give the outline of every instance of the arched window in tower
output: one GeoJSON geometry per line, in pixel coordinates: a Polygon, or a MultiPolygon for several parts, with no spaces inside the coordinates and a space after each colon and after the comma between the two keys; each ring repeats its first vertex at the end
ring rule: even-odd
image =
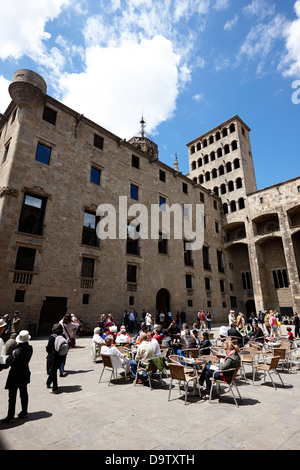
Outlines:
{"type": "Polygon", "coordinates": [[[234,185],[233,181],[229,181],[228,184],[228,191],[230,192],[234,191],[234,185]]]}
{"type": "Polygon", "coordinates": [[[195,146],[192,146],[190,150],[190,153],[193,154],[195,153],[195,146]]]}
{"type": "Polygon", "coordinates": [[[197,182],[197,177],[194,177],[193,180],[196,184],[197,182]]]}
{"type": "Polygon", "coordinates": [[[222,148],[218,148],[217,150],[217,154],[218,158],[221,158],[222,156],[222,148]]]}
{"type": "Polygon", "coordinates": [[[231,201],[230,204],[230,206],[231,212],[235,212],[237,210],[236,206],[236,202],[235,201],[231,201]]]}
{"type": "Polygon", "coordinates": [[[203,184],[204,180],[204,176],[202,175],[200,175],[199,178],[199,183],[202,184],[203,184]]]}
{"type": "Polygon", "coordinates": [[[227,173],[232,171],[232,167],[231,162],[227,162],[226,165],[226,169],[227,173]]]}
{"type": "Polygon", "coordinates": [[[213,191],[218,197],[219,193],[219,189],[216,185],[216,187],[214,187],[213,191]]]}
{"type": "Polygon", "coordinates": [[[238,201],[239,210],[244,209],[245,207],[245,203],[244,198],[240,198],[238,201]]]}
{"type": "Polygon", "coordinates": [[[201,167],[203,163],[202,162],[202,158],[199,158],[198,161],[198,167],[201,167]]]}
{"type": "Polygon", "coordinates": [[[234,169],[238,169],[240,167],[240,163],[239,159],[236,159],[233,161],[234,169]]]}
{"type": "Polygon", "coordinates": [[[242,188],[242,180],[241,178],[237,178],[236,181],[236,189],[242,188]]]}
{"type": "Polygon", "coordinates": [[[231,134],[232,133],[235,131],[235,125],[236,124],[232,123],[229,128],[231,134]]]}
{"type": "Polygon", "coordinates": [[[205,174],[205,180],[208,181],[210,180],[210,172],[207,171],[205,174]]]}
{"type": "Polygon", "coordinates": [[[201,149],[201,144],[202,143],[198,142],[196,147],[197,151],[200,151],[201,149]]]}
{"type": "Polygon", "coordinates": [[[191,165],[191,170],[195,170],[196,168],[196,163],[194,160],[191,165]]]}
{"type": "Polygon", "coordinates": [[[219,176],[224,175],[225,171],[224,172],[224,167],[225,166],[221,165],[218,170],[219,170],[219,176]]]}
{"type": "Polygon", "coordinates": [[[206,154],[204,157],[204,163],[207,164],[209,163],[209,156],[206,154]]]}
{"type": "Polygon", "coordinates": [[[228,214],[228,204],[227,203],[223,203],[223,207],[222,205],[223,209],[223,214],[228,214]]]}
{"type": "Polygon", "coordinates": [[[216,141],[220,140],[221,136],[219,130],[216,134],[216,141]]]}
{"type": "Polygon", "coordinates": [[[207,147],[207,139],[204,139],[202,143],[203,145],[203,147],[207,147]]]}
{"type": "Polygon", "coordinates": [[[227,136],[228,133],[227,128],[224,128],[222,131],[222,135],[223,137],[227,136]]]}
{"type": "Polygon", "coordinates": [[[217,170],[214,168],[212,171],[212,177],[213,179],[217,178],[217,170]]]}
{"type": "Polygon", "coordinates": [[[209,138],[209,144],[212,144],[214,142],[214,138],[212,134],[209,138]]]}
{"type": "Polygon", "coordinates": [[[215,154],[215,153],[213,150],[210,154],[210,161],[214,161],[216,157],[215,154]]]}
{"type": "Polygon", "coordinates": [[[221,190],[221,194],[225,194],[226,192],[226,186],[223,182],[223,185],[222,183],[220,188],[221,190]]]}
{"type": "Polygon", "coordinates": [[[227,143],[224,147],[224,151],[225,155],[230,153],[230,148],[228,144],[227,143]]]}
{"type": "Polygon", "coordinates": [[[235,140],[233,141],[232,141],[231,145],[232,151],[237,150],[238,146],[237,145],[237,141],[235,140]]]}

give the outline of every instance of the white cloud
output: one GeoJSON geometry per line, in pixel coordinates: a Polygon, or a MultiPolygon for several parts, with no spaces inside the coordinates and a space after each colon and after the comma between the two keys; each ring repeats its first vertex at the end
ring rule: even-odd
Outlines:
{"type": "MultiPolygon", "coordinates": [[[[175,109],[178,92],[180,68],[179,67],[180,57],[174,52],[171,41],[161,36],[156,36],[151,40],[143,39],[138,43],[132,40],[125,41],[117,47],[107,47],[93,46],[88,49],[86,55],[86,71],[79,74],[64,74],[60,81],[60,85],[63,92],[62,101],[79,112],[123,138],[130,138],[136,133],[140,117],[143,111],[147,124],[147,132],[154,131],[158,124],[171,117],[175,109]]],[[[186,69],[183,74],[187,74],[186,69]]]]}
{"type": "Polygon", "coordinates": [[[285,76],[291,76],[300,77],[300,0],[296,0],[294,7],[297,17],[298,18],[286,26],[286,30],[285,28],[284,33],[286,40],[286,45],[287,53],[285,57],[279,66],[285,76]]]}
{"type": "Polygon", "coordinates": [[[227,21],[224,26],[224,30],[229,31],[230,31],[237,25],[238,21],[239,18],[237,14],[236,14],[233,19],[227,21]]]}
{"type": "Polygon", "coordinates": [[[204,95],[199,93],[194,95],[193,96],[193,100],[197,102],[201,102],[204,98],[204,95]]]}
{"type": "Polygon", "coordinates": [[[230,4],[230,0],[216,0],[214,7],[217,11],[221,11],[229,8],[230,4]]]}
{"type": "Polygon", "coordinates": [[[63,7],[69,4],[69,0],[11,0],[8,2],[1,0],[0,5],[0,11],[2,11],[0,18],[0,58],[3,60],[10,58],[18,59],[25,54],[34,59],[37,59],[45,53],[43,46],[43,41],[47,41],[50,37],[49,33],[45,31],[45,25],[47,21],[52,20],[59,15],[63,7]]]}
{"type": "Polygon", "coordinates": [[[257,17],[261,20],[264,20],[266,17],[271,16],[275,14],[276,7],[275,4],[271,4],[268,0],[252,0],[252,2],[243,8],[243,12],[246,16],[250,18],[257,17]]]}
{"type": "Polygon", "coordinates": [[[11,97],[10,97],[8,92],[8,88],[11,82],[11,81],[6,79],[2,76],[0,76],[0,113],[4,113],[4,112],[8,106],[11,100],[11,97]]]}

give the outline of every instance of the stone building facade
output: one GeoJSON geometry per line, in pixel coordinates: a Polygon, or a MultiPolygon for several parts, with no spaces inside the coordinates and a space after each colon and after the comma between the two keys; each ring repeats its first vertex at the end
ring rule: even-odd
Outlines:
{"type": "Polygon", "coordinates": [[[17,70],[9,88],[12,100],[0,121],[0,269],[1,314],[20,311],[24,327],[30,325],[35,333],[48,334],[54,321],[59,320],[66,311],[73,312],[92,328],[101,313],[112,313],[120,325],[124,310],[133,308],[141,313],[144,308],[155,316],[156,310],[186,311],[188,322],[193,321],[199,308],[211,311],[215,322],[226,320],[230,306],[245,311],[271,307],[291,310],[299,308],[300,216],[300,178],[257,192],[251,153],[248,126],[237,116],[189,144],[190,175],[183,175],[176,166],[172,168],[159,161],[157,146],[142,133],[127,142],[48,95],[47,86],[42,77],[29,70],[17,70]],[[196,227],[196,205],[204,209],[201,228],[204,238],[203,249],[191,251],[186,249],[189,238],[164,238],[163,226],[153,238],[150,234],[152,208],[164,205],[179,208],[182,219],[191,218],[196,227]],[[145,224],[139,222],[136,203],[142,205],[148,215],[148,236],[143,236],[145,224]],[[108,233],[106,239],[99,239],[97,229],[100,225],[108,233]],[[114,214],[116,226],[104,224],[109,214],[114,214]],[[211,142],[219,130],[227,129],[227,134],[211,142]],[[99,213],[99,207],[107,203],[107,212],[99,213]],[[222,156],[214,156],[221,144],[222,156]],[[137,234],[137,240],[130,236],[132,230],[137,234]],[[230,198],[227,178],[230,172],[230,198]],[[222,161],[225,172],[219,169],[222,161]]]}

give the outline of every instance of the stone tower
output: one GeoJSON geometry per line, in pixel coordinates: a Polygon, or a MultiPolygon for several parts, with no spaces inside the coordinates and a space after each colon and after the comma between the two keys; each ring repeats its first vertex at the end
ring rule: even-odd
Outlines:
{"type": "Polygon", "coordinates": [[[137,136],[132,137],[129,141],[130,145],[131,144],[139,150],[144,152],[145,153],[150,157],[151,161],[155,161],[158,160],[158,146],[149,137],[145,130],[146,124],[144,119],[142,115],[141,121],[140,119],[141,128],[137,135],[137,136]]]}

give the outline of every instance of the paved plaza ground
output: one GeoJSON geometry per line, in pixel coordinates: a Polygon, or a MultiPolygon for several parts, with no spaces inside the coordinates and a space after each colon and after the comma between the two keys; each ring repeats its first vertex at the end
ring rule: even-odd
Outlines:
{"type": "MultiPolygon", "coordinates": [[[[145,450],[171,453],[175,455],[181,452],[205,450],[300,450],[300,372],[295,365],[290,375],[287,371],[281,372],[285,387],[278,382],[276,391],[268,378],[264,384],[263,375],[252,384],[240,380],[238,384],[243,401],[237,408],[229,394],[214,399],[211,403],[191,394],[185,407],[183,391],[180,398],[177,384],[173,389],[170,402],[168,396],[169,378],[164,378],[164,387],[156,380],[152,391],[147,384],[135,385],[121,377],[109,387],[110,372],[105,371],[101,383],[98,382],[103,363],[93,363],[91,356],[91,337],[77,338],[77,346],[69,352],[66,365],[66,376],[59,379],[59,394],[52,394],[46,387],[46,350],[47,338],[38,338],[31,340],[34,352],[30,365],[32,376],[29,386],[29,417],[25,420],[17,419],[11,424],[0,424],[0,450],[110,450],[121,456],[123,451],[145,450]]],[[[0,419],[7,415],[8,392],[4,389],[8,370],[0,372],[1,399],[0,404],[0,419]]],[[[18,397],[16,413],[20,412],[20,402],[18,397]]]]}

